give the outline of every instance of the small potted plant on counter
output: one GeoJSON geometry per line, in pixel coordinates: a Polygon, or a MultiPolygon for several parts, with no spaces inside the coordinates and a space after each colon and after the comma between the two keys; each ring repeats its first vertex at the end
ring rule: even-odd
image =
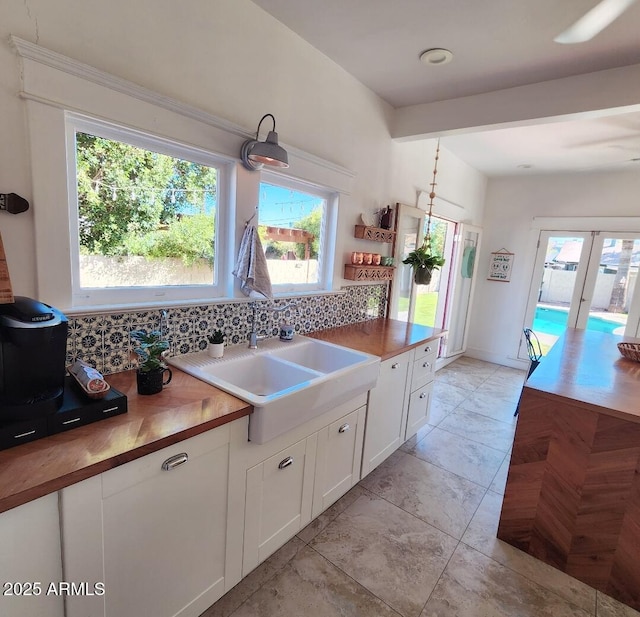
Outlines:
{"type": "Polygon", "coordinates": [[[224,349],[224,333],[220,330],[214,330],[208,337],[208,355],[214,358],[219,358],[223,357],[224,349]]]}
{"type": "Polygon", "coordinates": [[[414,280],[416,284],[423,285],[428,285],[431,280],[433,270],[436,270],[445,264],[445,259],[433,251],[429,234],[427,234],[424,239],[422,245],[409,253],[402,263],[404,264],[411,265],[414,271],[414,280]]]}
{"type": "Polygon", "coordinates": [[[171,369],[167,367],[164,361],[164,355],[170,345],[163,339],[160,331],[135,330],[130,333],[130,337],[137,345],[134,350],[138,357],[139,361],[137,372],[137,385],[138,393],[142,395],[149,395],[161,392],[163,387],[171,381],[172,375],[171,369]],[[165,373],[168,373],[168,378],[164,381],[165,373]]]}

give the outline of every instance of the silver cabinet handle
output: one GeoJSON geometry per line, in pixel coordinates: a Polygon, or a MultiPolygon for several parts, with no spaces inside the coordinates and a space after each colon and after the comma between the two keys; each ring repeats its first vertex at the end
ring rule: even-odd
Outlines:
{"type": "Polygon", "coordinates": [[[188,462],[188,453],[181,453],[171,457],[164,461],[162,465],[162,469],[166,471],[170,471],[179,466],[187,462],[188,462]]]}
{"type": "Polygon", "coordinates": [[[282,470],[293,464],[294,460],[292,456],[288,456],[279,463],[278,468],[282,470]]]}
{"type": "Polygon", "coordinates": [[[391,367],[392,369],[396,369],[400,366],[399,365],[398,363],[394,363],[391,367]]]}
{"type": "Polygon", "coordinates": [[[429,352],[431,351],[431,347],[430,346],[426,346],[425,351],[425,352],[429,352]]]}
{"type": "Polygon", "coordinates": [[[426,398],[427,394],[423,392],[419,396],[420,399],[422,399],[426,398]]]}
{"type": "Polygon", "coordinates": [[[350,425],[347,423],[346,423],[339,427],[338,432],[340,433],[344,433],[350,430],[350,425]]]}
{"type": "Polygon", "coordinates": [[[423,364],[423,368],[425,368],[430,367],[430,363],[428,362],[424,362],[423,364]]]}

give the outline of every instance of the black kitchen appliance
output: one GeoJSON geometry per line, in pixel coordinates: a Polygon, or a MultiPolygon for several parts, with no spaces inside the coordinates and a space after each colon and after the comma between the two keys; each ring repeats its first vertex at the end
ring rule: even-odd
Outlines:
{"type": "Polygon", "coordinates": [[[66,348],[68,323],[66,317],[58,310],[48,305],[26,297],[16,296],[14,303],[0,304],[0,421],[20,421],[43,417],[57,412],[62,404],[64,392],[66,348]]]}

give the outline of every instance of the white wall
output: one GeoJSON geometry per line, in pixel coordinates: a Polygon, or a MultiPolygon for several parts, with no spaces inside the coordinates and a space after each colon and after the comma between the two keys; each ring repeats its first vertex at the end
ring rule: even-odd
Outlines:
{"type": "MultiPolygon", "coordinates": [[[[0,214],[0,224],[14,289],[17,294],[32,296],[37,293],[32,210],[46,205],[32,202],[31,171],[23,101],[17,96],[20,89],[20,63],[7,38],[12,34],[196,107],[254,131],[260,117],[267,112],[275,114],[280,141],[345,167],[355,173],[351,194],[341,200],[338,229],[335,288],[341,284],[343,258],[353,246],[353,226],[361,209],[388,201],[392,147],[387,124],[392,109],[351,76],[248,0],[135,0],[55,0],[3,0],[0,27],[0,130],[5,146],[0,151],[0,192],[15,192],[31,201],[31,212],[18,215],[0,214]]],[[[249,185],[259,176],[241,173],[238,190],[238,219],[244,219],[253,205],[257,191],[249,185]]]]}
{"type": "Polygon", "coordinates": [[[483,225],[484,233],[481,251],[479,255],[479,270],[469,344],[469,355],[504,363],[515,363],[524,319],[535,254],[535,234],[531,225],[534,217],[639,216],[640,173],[630,172],[526,176],[490,179],[488,184],[483,225]],[[505,248],[515,253],[511,283],[486,281],[490,252],[505,248]]]}
{"type": "MultiPolygon", "coordinates": [[[[465,163],[447,150],[443,142],[440,149],[435,191],[437,196],[449,202],[448,204],[439,204],[433,207],[437,214],[453,216],[458,220],[477,225],[482,224],[487,178],[482,174],[465,163]],[[438,211],[443,210],[448,207],[450,212],[438,211]],[[456,204],[460,208],[456,208],[452,204],[456,204]]],[[[391,176],[391,192],[395,201],[423,208],[427,207],[428,197],[433,176],[436,140],[430,140],[394,143],[391,176]]]]}

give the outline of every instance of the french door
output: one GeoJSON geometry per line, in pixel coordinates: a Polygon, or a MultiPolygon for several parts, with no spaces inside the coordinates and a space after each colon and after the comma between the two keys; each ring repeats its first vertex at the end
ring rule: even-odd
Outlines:
{"type": "MultiPolygon", "coordinates": [[[[638,336],[640,324],[640,292],[636,284],[640,259],[640,232],[580,231],[542,231],[539,238],[537,255],[525,325],[532,328],[542,343],[543,353],[547,351],[567,327],[638,336]]],[[[523,345],[519,356],[524,357],[523,345]]]]}
{"type": "Polygon", "coordinates": [[[440,357],[447,357],[462,353],[466,347],[469,316],[477,266],[475,255],[479,248],[480,228],[465,225],[432,215],[431,226],[432,245],[445,257],[445,265],[439,270],[435,270],[430,285],[415,285],[411,266],[402,264],[402,260],[413,250],[422,243],[426,230],[426,216],[423,210],[400,204],[398,217],[395,258],[397,266],[393,284],[390,313],[393,318],[449,331],[447,337],[441,341],[440,357]]]}

